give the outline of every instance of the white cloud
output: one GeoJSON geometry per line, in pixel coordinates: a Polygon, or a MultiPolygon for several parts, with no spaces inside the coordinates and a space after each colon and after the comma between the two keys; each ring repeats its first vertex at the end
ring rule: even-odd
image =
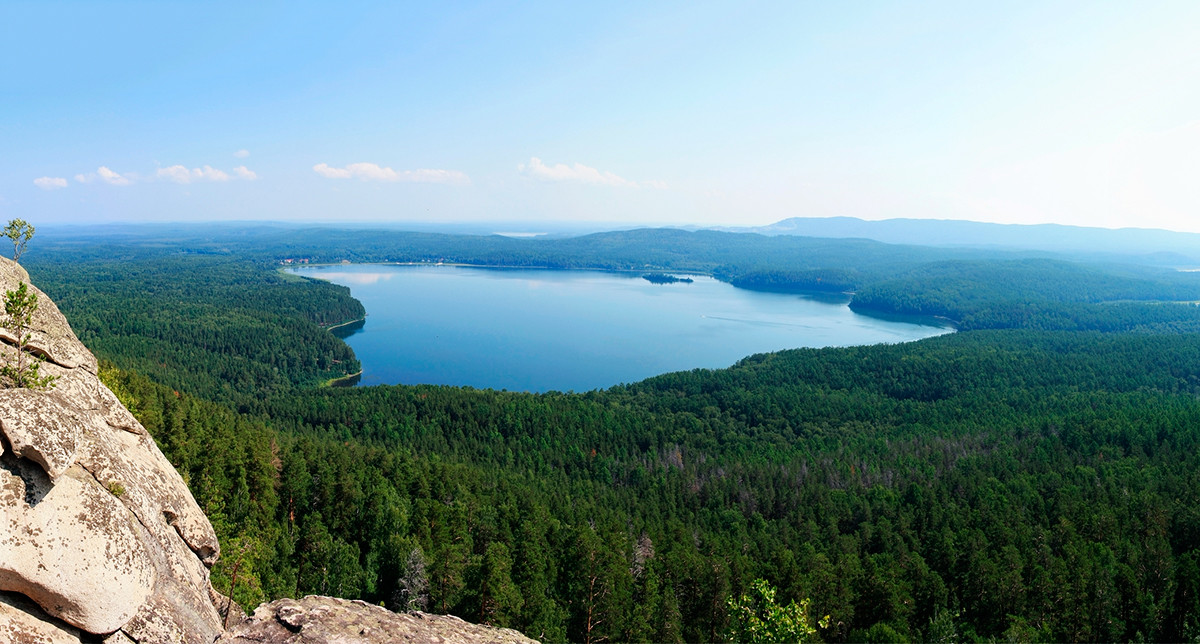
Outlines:
{"type": "MultiPolygon", "coordinates": [[[[205,181],[216,182],[225,182],[234,178],[228,172],[206,165],[196,168],[190,168],[178,164],[164,168],[160,168],[151,176],[130,172],[122,174],[114,171],[105,166],[100,166],[95,173],[82,173],[74,175],[75,181],[86,184],[101,181],[111,185],[124,186],[137,182],[155,180],[166,180],[182,184],[205,181]]],[[[66,180],[50,177],[44,177],[34,181],[38,186],[48,190],[56,188],[66,187],[66,180]]],[[[258,178],[256,173],[244,166],[239,166],[232,171],[238,179],[253,180],[258,178]]]]}
{"type": "Polygon", "coordinates": [[[245,149],[240,149],[232,155],[237,158],[242,159],[246,158],[250,156],[250,152],[245,149]]]}
{"type": "Polygon", "coordinates": [[[313,166],[313,170],[319,174],[327,178],[347,179],[352,177],[352,172],[348,169],[333,168],[324,163],[313,166]]]}
{"type": "MultiPolygon", "coordinates": [[[[225,172],[205,165],[199,172],[198,176],[203,179],[214,181],[228,181],[231,177],[225,172]]],[[[193,169],[193,175],[197,176],[197,169],[193,169]]]]}
{"type": "Polygon", "coordinates": [[[180,183],[189,183],[191,179],[190,171],[185,167],[181,165],[176,165],[165,168],[158,168],[156,176],[161,179],[166,179],[180,183]]]}
{"type": "Polygon", "coordinates": [[[518,173],[543,181],[564,182],[576,182],[600,185],[627,187],[646,187],[658,189],[666,189],[667,185],[664,181],[654,180],[638,182],[623,178],[611,172],[604,171],[578,163],[570,165],[560,163],[552,165],[547,165],[539,158],[533,156],[528,164],[518,164],[518,173]]]}
{"type": "Polygon", "coordinates": [[[470,184],[470,179],[464,173],[455,170],[425,169],[396,171],[389,167],[382,167],[373,163],[353,163],[341,168],[332,167],[324,163],[313,166],[313,170],[324,177],[334,179],[344,179],[357,178],[364,181],[402,182],[423,183],[438,183],[460,185],[470,184]]]}
{"type": "Polygon", "coordinates": [[[44,176],[36,179],[32,182],[38,187],[46,191],[66,188],[68,184],[67,179],[59,177],[52,177],[44,176]]]}
{"type": "Polygon", "coordinates": [[[130,179],[116,172],[111,170],[105,166],[102,166],[97,169],[97,173],[101,179],[110,184],[121,186],[128,185],[132,182],[130,179]]]}
{"type": "Polygon", "coordinates": [[[636,182],[630,181],[610,172],[603,172],[595,168],[578,163],[569,166],[561,163],[550,166],[546,165],[538,157],[532,157],[528,165],[522,164],[518,165],[518,172],[543,181],[574,181],[586,183],[616,186],[637,186],[636,182]]]}
{"type": "Polygon", "coordinates": [[[186,184],[195,181],[228,181],[231,177],[225,172],[207,165],[200,168],[189,169],[182,165],[176,165],[165,168],[157,169],[156,176],[160,179],[166,179],[177,183],[186,184]]]}
{"type": "Polygon", "coordinates": [[[428,183],[440,183],[462,185],[471,183],[469,179],[464,173],[454,170],[432,169],[417,169],[417,170],[402,171],[400,180],[405,181],[428,183]]]}
{"type": "Polygon", "coordinates": [[[133,175],[122,175],[112,170],[105,166],[100,166],[95,173],[77,174],[74,177],[77,182],[84,183],[90,183],[97,180],[100,180],[111,185],[123,186],[130,185],[133,180],[133,175]]]}

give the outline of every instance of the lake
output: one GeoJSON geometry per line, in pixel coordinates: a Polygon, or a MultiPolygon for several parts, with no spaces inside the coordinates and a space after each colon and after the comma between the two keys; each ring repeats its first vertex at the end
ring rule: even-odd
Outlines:
{"type": "Polygon", "coordinates": [[[948,327],[876,318],[853,313],[844,300],[739,289],[708,277],[692,276],[692,283],[653,284],[639,275],[591,271],[480,268],[456,266],[340,265],[288,269],[294,273],[347,286],[367,310],[366,324],[346,338],[364,367],[359,385],[394,384],[442,384],[529,391],[584,391],[639,380],[669,371],[725,367],[750,354],[800,347],[817,347],[904,342],[950,332],[948,327]]]}

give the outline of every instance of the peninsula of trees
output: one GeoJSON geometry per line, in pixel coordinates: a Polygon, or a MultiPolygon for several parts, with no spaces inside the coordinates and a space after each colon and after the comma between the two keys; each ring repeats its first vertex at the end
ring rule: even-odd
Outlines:
{"type": "Polygon", "coordinates": [[[653,273],[647,273],[642,275],[643,279],[654,284],[693,283],[693,279],[689,277],[680,277],[664,273],[657,272],[653,273]]]}

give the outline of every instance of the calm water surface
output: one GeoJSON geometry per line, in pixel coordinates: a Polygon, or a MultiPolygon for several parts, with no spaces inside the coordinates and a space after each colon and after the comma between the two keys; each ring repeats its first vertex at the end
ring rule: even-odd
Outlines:
{"type": "Polygon", "coordinates": [[[725,367],[750,354],[792,348],[904,342],[949,332],[949,328],[874,318],[853,313],[844,302],[830,303],[796,295],[742,290],[707,277],[693,277],[695,282],[655,285],[637,276],[601,272],[478,268],[447,266],[348,265],[291,269],[297,274],[348,286],[369,312],[364,326],[346,339],[364,366],[360,384],[444,384],[527,391],[566,390],[582,391],[636,381],[669,371],[725,367]]]}

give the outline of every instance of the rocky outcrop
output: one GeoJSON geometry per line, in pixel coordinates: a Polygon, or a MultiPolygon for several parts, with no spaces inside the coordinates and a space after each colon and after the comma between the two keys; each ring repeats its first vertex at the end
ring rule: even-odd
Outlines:
{"type": "MultiPolygon", "coordinates": [[[[208,644],[223,632],[208,574],[220,551],[213,529],[181,479],[144,429],[97,378],[97,359],[79,342],[55,304],[33,286],[39,304],[31,322],[29,350],[45,359],[41,373],[58,377],[48,390],[0,389],[0,642],[96,641],[97,634],[110,642],[183,642],[208,644]]],[[[0,293],[30,280],[22,267],[0,257],[0,293]]],[[[0,329],[0,361],[16,357],[14,329],[0,329]]]]}
{"type": "Polygon", "coordinates": [[[464,644],[537,644],[515,630],[476,625],[452,616],[427,614],[419,612],[397,613],[364,602],[314,596],[309,596],[299,600],[283,599],[259,606],[250,618],[229,630],[218,640],[218,644],[245,644],[267,642],[293,644],[373,644],[385,642],[464,644]]]}
{"type": "MultiPolygon", "coordinates": [[[[405,642],[519,643],[534,642],[514,631],[473,625],[455,617],[419,613],[399,614],[361,602],[321,597],[279,600],[259,607],[247,620],[234,605],[229,622],[241,622],[225,633],[218,613],[229,601],[210,586],[209,570],[220,554],[214,530],[182,480],[142,426],[97,377],[97,360],[76,337],[52,300],[31,286],[40,304],[31,322],[29,350],[44,359],[40,373],[57,377],[47,390],[0,388],[0,644],[49,644],[91,642],[124,644],[233,642],[360,643],[405,642]]],[[[26,272],[12,261],[0,257],[0,294],[30,281],[26,272]]],[[[0,363],[16,358],[16,332],[0,327],[0,363]]]]}

